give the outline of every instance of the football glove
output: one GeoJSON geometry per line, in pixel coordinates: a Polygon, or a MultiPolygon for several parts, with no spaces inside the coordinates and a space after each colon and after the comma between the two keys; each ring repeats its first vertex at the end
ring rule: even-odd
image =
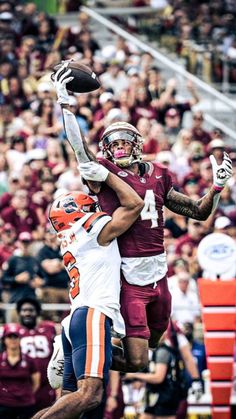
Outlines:
{"type": "Polygon", "coordinates": [[[229,156],[225,151],[224,154],[222,164],[218,165],[214,156],[212,154],[210,157],[213,173],[213,185],[215,189],[215,190],[220,191],[223,189],[226,184],[228,179],[232,176],[233,172],[232,166],[232,162],[229,156]]]}
{"type": "Polygon", "coordinates": [[[53,348],[53,353],[49,362],[47,369],[47,375],[50,386],[54,389],[58,389],[58,388],[62,387],[63,378],[64,364],[64,356],[61,335],[57,335],[54,339],[53,348]]]}
{"type": "Polygon", "coordinates": [[[70,61],[69,60],[64,62],[64,63],[56,73],[55,72],[53,83],[54,87],[55,87],[58,99],[57,102],[60,104],[65,104],[69,105],[69,96],[68,92],[66,88],[67,83],[68,83],[74,79],[74,77],[70,76],[71,70],[72,69],[68,69],[64,74],[63,72],[68,66],[70,61]]]}
{"type": "Polygon", "coordinates": [[[106,180],[108,175],[109,175],[109,170],[100,164],[96,162],[92,161],[88,162],[79,164],[79,170],[82,177],[86,180],[101,182],[106,180]]]}

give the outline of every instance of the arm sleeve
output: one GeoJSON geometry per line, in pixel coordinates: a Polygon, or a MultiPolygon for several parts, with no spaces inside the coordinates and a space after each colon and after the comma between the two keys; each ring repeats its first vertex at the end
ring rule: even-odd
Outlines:
{"type": "Polygon", "coordinates": [[[170,172],[169,173],[168,169],[163,169],[165,170],[164,174],[165,186],[165,198],[172,187],[173,185],[173,184],[170,172]]]}
{"type": "Polygon", "coordinates": [[[63,116],[64,126],[67,138],[71,146],[75,153],[76,158],[79,163],[84,163],[88,162],[92,160],[88,155],[84,147],[83,139],[81,131],[76,119],[75,115],[67,109],[63,108],[62,113],[63,111],[63,116]]]}

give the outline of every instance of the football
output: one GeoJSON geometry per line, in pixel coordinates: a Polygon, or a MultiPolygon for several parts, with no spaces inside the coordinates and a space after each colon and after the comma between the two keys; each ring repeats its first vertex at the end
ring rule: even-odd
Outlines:
{"type": "MultiPolygon", "coordinates": [[[[75,78],[66,85],[67,89],[73,92],[77,93],[81,93],[90,92],[96,90],[100,87],[100,83],[98,78],[92,69],[81,63],[76,61],[69,61],[68,67],[63,70],[62,74],[68,70],[66,69],[71,69],[71,74],[67,77],[71,76],[75,78]]],[[[52,80],[54,81],[55,74],[65,62],[60,62],[62,63],[56,64],[53,68],[53,72],[51,76],[52,80]]]]}

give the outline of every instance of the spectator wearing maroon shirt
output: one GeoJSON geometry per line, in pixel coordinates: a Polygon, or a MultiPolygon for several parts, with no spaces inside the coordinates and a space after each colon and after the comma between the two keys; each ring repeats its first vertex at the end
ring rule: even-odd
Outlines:
{"type": "Polygon", "coordinates": [[[211,136],[202,126],[204,122],[204,117],[202,112],[200,111],[198,111],[193,114],[193,119],[191,131],[193,139],[200,142],[205,146],[207,146],[210,142],[212,138],[211,137],[211,136]]]}
{"type": "Polygon", "coordinates": [[[14,228],[10,223],[5,223],[7,224],[4,224],[1,230],[0,239],[1,237],[0,250],[0,268],[2,267],[3,263],[9,259],[12,255],[16,247],[15,245],[16,233],[15,229],[14,228]]]}
{"type": "Polygon", "coordinates": [[[13,323],[11,323],[4,326],[2,339],[4,350],[0,355],[0,401],[0,417],[10,419],[27,419],[31,417],[33,412],[35,401],[35,392],[39,386],[40,376],[36,363],[26,355],[22,353],[20,343],[20,325],[13,323]]]}
{"type": "Polygon", "coordinates": [[[0,209],[1,211],[5,208],[9,206],[11,202],[11,200],[14,194],[19,188],[19,177],[17,173],[13,172],[9,174],[8,181],[8,191],[3,193],[0,197],[0,209]]]}
{"type": "Polygon", "coordinates": [[[30,205],[28,194],[27,190],[23,189],[18,189],[14,194],[11,201],[11,205],[8,207],[3,209],[1,215],[2,219],[7,223],[11,223],[15,228],[17,233],[23,232],[27,232],[31,233],[35,239],[38,237],[38,233],[39,221],[36,213],[34,209],[30,205]]]}
{"type": "Polygon", "coordinates": [[[22,353],[30,357],[36,364],[41,375],[40,384],[35,394],[36,401],[35,408],[35,412],[51,405],[55,399],[55,391],[50,386],[47,377],[47,366],[52,354],[53,348],[53,342],[56,332],[54,323],[50,321],[39,321],[41,310],[41,306],[38,300],[34,298],[26,297],[18,301],[16,307],[19,318],[19,322],[21,325],[21,347],[22,353]]]}
{"type": "Polygon", "coordinates": [[[203,224],[197,220],[192,219],[188,219],[187,232],[178,239],[176,241],[176,255],[181,256],[183,255],[183,251],[185,255],[185,249],[188,249],[186,256],[187,256],[191,257],[194,252],[194,250],[198,245],[201,239],[203,238],[204,230],[203,224]]]}

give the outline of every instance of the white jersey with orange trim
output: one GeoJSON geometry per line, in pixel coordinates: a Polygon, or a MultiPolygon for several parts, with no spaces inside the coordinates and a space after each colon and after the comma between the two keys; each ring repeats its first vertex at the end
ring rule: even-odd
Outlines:
{"type": "Polygon", "coordinates": [[[121,336],[125,336],[125,327],[123,319],[120,313],[120,272],[121,260],[116,238],[107,246],[100,246],[97,241],[98,236],[103,228],[112,218],[102,211],[98,213],[88,213],[71,226],[71,228],[58,234],[58,237],[61,243],[61,250],[65,266],[71,281],[70,286],[71,313],[79,307],[86,306],[97,309],[113,320],[113,329],[121,336]]]}

